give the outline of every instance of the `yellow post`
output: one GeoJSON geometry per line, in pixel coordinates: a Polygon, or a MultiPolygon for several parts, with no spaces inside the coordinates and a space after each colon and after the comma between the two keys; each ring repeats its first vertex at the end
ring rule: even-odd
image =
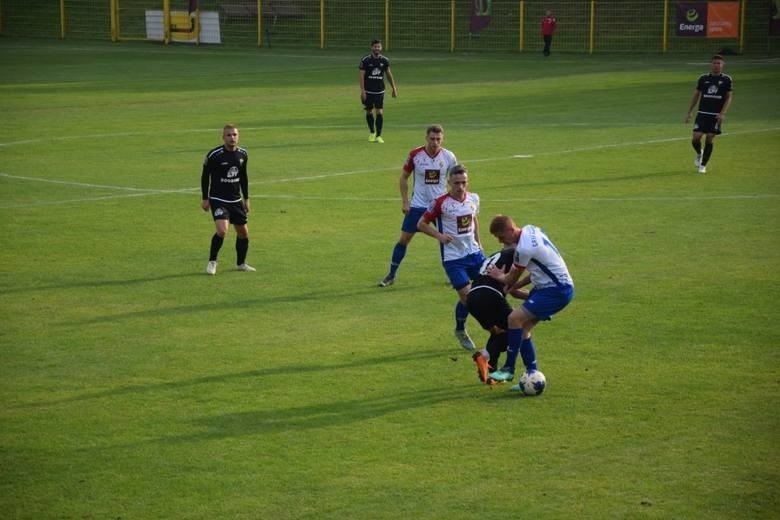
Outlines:
{"type": "Polygon", "coordinates": [[[61,39],[65,39],[65,4],[64,0],[60,0],[60,35],[61,39]]]}
{"type": "Polygon", "coordinates": [[[320,0],[320,48],[324,50],[325,38],[325,4],[324,0],[320,0]]]}
{"type": "Polygon", "coordinates": [[[521,53],[524,49],[524,0],[520,0],[519,5],[519,50],[521,53]]]}
{"type": "Polygon", "coordinates": [[[594,50],[594,45],[595,23],[595,0],[591,0],[590,26],[589,39],[589,54],[593,54],[594,50]]]}
{"type": "Polygon", "coordinates": [[[257,0],[256,5],[257,3],[257,24],[258,30],[257,34],[258,42],[258,48],[263,46],[263,27],[262,4],[262,0],[257,0]]]}
{"type": "Polygon", "coordinates": [[[390,0],[385,0],[385,26],[384,49],[388,49],[390,45],[389,41],[390,23],[390,0]]]}
{"type": "Polygon", "coordinates": [[[116,6],[117,0],[110,0],[110,20],[111,38],[112,42],[116,42],[118,40],[117,31],[116,6]]]}
{"type": "Polygon", "coordinates": [[[740,22],[739,41],[739,45],[740,53],[743,53],[744,39],[745,16],[746,6],[747,1],[742,0],[740,4],[740,22]]]}
{"type": "Polygon", "coordinates": [[[454,52],[455,46],[455,18],[456,20],[455,13],[455,0],[451,0],[451,37],[450,52],[454,52]]]}
{"type": "Polygon", "coordinates": [[[663,23],[662,53],[667,53],[668,37],[668,0],[664,0],[663,23]]]}
{"type": "Polygon", "coordinates": [[[170,41],[170,0],[163,0],[163,39],[166,46],[170,41]]]}

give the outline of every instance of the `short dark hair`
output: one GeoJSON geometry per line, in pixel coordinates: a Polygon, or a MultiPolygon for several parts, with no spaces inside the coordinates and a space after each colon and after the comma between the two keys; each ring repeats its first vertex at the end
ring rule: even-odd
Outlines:
{"type": "Polygon", "coordinates": [[[450,178],[455,175],[464,174],[468,175],[468,171],[467,169],[464,165],[460,164],[457,164],[451,168],[448,172],[448,178],[450,178]]]}
{"type": "Polygon", "coordinates": [[[371,44],[372,46],[376,44],[381,44],[382,42],[381,40],[377,39],[373,39],[371,42],[371,44]]]}
{"type": "Polygon", "coordinates": [[[716,54],[712,56],[711,61],[713,61],[717,59],[722,61],[726,61],[725,60],[723,56],[719,54],[716,54]]]}
{"type": "Polygon", "coordinates": [[[437,124],[431,124],[426,130],[426,136],[431,133],[443,133],[443,129],[441,125],[437,124]]]}

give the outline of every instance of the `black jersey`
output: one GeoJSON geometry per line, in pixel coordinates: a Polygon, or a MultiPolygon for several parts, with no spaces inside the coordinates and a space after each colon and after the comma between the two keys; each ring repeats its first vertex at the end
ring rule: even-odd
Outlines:
{"type": "Polygon", "coordinates": [[[381,54],[375,57],[372,53],[363,57],[359,65],[359,69],[365,71],[364,80],[364,88],[367,94],[381,94],[385,92],[385,85],[384,80],[385,74],[390,66],[390,62],[388,58],[381,54]]]}
{"type": "Polygon", "coordinates": [[[482,286],[488,286],[502,293],[504,284],[496,280],[487,274],[487,271],[491,265],[502,270],[504,273],[508,273],[513,264],[514,252],[514,248],[507,248],[493,254],[484,261],[479,272],[479,276],[472,282],[472,289],[482,286]]]}
{"type": "Polygon", "coordinates": [[[728,93],[732,91],[732,79],[728,74],[713,75],[709,74],[704,74],[699,77],[696,89],[701,92],[698,112],[706,114],[719,114],[725,103],[728,93]]]}
{"type": "Polygon", "coordinates": [[[249,199],[247,167],[248,157],[247,151],[239,147],[233,151],[229,151],[223,146],[219,146],[208,152],[204,161],[201,181],[202,195],[203,199],[211,198],[226,202],[239,202],[242,198],[242,192],[244,199],[249,199]]]}

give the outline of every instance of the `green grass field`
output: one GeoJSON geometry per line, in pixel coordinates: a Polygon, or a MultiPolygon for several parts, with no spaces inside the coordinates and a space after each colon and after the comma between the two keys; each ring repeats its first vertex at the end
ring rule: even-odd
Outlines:
{"type": "MultiPolygon", "coordinates": [[[[684,112],[709,56],[629,57],[538,56],[390,53],[400,97],[386,100],[385,145],[369,144],[357,90],[357,63],[365,48],[345,53],[174,47],[2,39],[0,43],[0,304],[0,517],[9,519],[282,518],[378,519],[555,518],[776,518],[780,509],[779,361],[780,165],[780,61],[730,56],[725,69],[735,79],[735,100],[705,176],[696,174],[684,112]],[[576,282],[577,297],[563,313],[535,330],[538,358],[549,384],[541,398],[523,398],[479,384],[470,358],[452,336],[455,293],[445,285],[436,243],[420,234],[411,245],[395,286],[379,290],[401,222],[397,179],[408,150],[423,143],[425,126],[436,121],[445,127],[445,143],[471,171],[471,187],[482,199],[483,246],[490,252],[499,246],[486,232],[491,216],[501,212],[543,227],[565,256],[576,282]],[[221,126],[235,121],[248,151],[252,198],[250,261],[259,270],[252,274],[232,272],[234,233],[225,242],[217,277],[204,275],[213,223],[200,209],[199,176],[204,153],[221,142],[221,126]]],[[[487,336],[471,318],[468,328],[480,344],[487,336]]]]}

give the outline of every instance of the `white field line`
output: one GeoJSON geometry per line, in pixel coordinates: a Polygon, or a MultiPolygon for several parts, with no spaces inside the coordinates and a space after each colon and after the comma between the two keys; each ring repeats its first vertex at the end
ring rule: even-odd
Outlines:
{"type": "MultiPolygon", "coordinates": [[[[12,175],[0,171],[0,177],[35,182],[40,182],[100,189],[107,189],[132,192],[110,196],[102,196],[56,201],[43,201],[31,203],[0,205],[0,209],[86,202],[127,197],[181,193],[188,194],[199,191],[200,187],[168,189],[140,188],[64,181],[12,175]]],[[[635,147],[644,145],[689,140],[688,135],[683,137],[665,138],[619,143],[613,143],[530,154],[515,154],[507,156],[471,159],[463,162],[468,164],[577,153],[624,147],[635,147]]],[[[735,199],[753,199],[776,198],[777,194],[758,194],[756,195],[736,195],[689,197],[636,197],[614,198],[541,198],[495,199],[501,202],[536,200],[559,201],[579,200],[600,201],[637,201],[735,199]]],[[[310,181],[362,174],[395,171],[395,166],[377,169],[337,172],[301,177],[250,182],[250,185],[268,185],[310,181]]],[[[263,195],[251,194],[256,199],[313,200],[376,202],[389,201],[397,201],[397,197],[387,198],[295,196],[289,195],[263,195]]],[[[780,127],[768,128],[723,134],[722,137],[779,131],[780,127]]]]}

